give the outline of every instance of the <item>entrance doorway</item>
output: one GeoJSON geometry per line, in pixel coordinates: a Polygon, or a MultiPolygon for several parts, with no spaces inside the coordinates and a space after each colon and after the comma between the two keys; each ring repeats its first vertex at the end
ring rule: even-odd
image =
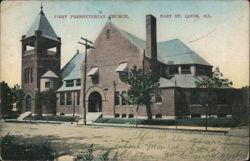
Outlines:
{"type": "Polygon", "coordinates": [[[29,94],[26,98],[26,111],[31,111],[31,96],[29,94]]]}
{"type": "Polygon", "coordinates": [[[97,92],[92,92],[89,97],[88,102],[88,112],[101,112],[102,110],[102,99],[101,95],[97,92]]]}

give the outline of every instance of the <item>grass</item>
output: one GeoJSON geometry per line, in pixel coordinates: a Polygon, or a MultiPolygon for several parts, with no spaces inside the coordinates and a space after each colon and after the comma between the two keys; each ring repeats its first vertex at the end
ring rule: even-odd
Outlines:
{"type": "MultiPolygon", "coordinates": [[[[192,118],[190,119],[175,119],[177,120],[169,119],[154,119],[150,120],[146,119],[138,119],[137,122],[138,125],[169,125],[188,126],[205,126],[206,122],[206,120],[205,119],[197,118],[197,119],[192,118]]],[[[232,118],[211,118],[209,119],[208,120],[208,126],[215,127],[234,127],[238,125],[238,122],[236,121],[232,118]]],[[[113,118],[100,118],[95,121],[97,123],[101,123],[120,124],[135,124],[135,119],[131,119],[113,118]]]]}

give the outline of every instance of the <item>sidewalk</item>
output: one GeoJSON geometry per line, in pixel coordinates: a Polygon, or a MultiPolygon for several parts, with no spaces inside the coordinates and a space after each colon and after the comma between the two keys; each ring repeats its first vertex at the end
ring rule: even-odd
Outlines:
{"type": "MultiPolygon", "coordinates": [[[[173,125],[138,125],[137,128],[140,129],[146,129],[165,130],[172,130],[176,131],[177,130],[182,131],[186,131],[186,132],[190,131],[195,132],[206,132],[213,133],[236,136],[240,135],[247,136],[248,136],[248,132],[247,127],[243,128],[237,128],[239,129],[227,127],[210,127],[206,128],[209,129],[206,131],[205,127],[199,126],[177,126],[177,127],[173,125]]],[[[73,126],[77,126],[80,127],[85,125],[81,125],[76,122],[71,123],[71,122],[56,121],[36,120],[22,120],[10,119],[6,119],[5,122],[7,122],[12,123],[10,122],[17,123],[34,123],[53,124],[57,124],[73,126]]],[[[135,125],[133,124],[119,124],[101,123],[95,123],[91,124],[88,124],[87,127],[112,127],[131,128],[135,128],[135,125]]]]}
{"type": "MultiPolygon", "coordinates": [[[[225,127],[210,127],[206,128],[209,129],[206,131],[205,128],[206,127],[194,126],[176,126],[178,127],[171,125],[138,125],[137,128],[149,129],[166,130],[175,130],[192,131],[203,132],[209,132],[220,133],[225,134],[229,132],[231,128],[225,127]]],[[[110,127],[118,127],[131,128],[135,128],[135,125],[133,124],[119,124],[101,123],[95,123],[91,126],[97,126],[101,127],[105,126],[110,127]]]]}

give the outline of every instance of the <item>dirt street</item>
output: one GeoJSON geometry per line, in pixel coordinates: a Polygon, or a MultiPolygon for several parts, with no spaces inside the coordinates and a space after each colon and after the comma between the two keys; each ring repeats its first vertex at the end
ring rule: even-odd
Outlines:
{"type": "Polygon", "coordinates": [[[167,130],[138,129],[134,128],[102,127],[88,127],[68,125],[37,124],[11,123],[0,123],[1,137],[9,133],[21,137],[25,140],[35,142],[39,140],[44,140],[48,139],[52,141],[52,146],[59,152],[64,152],[70,155],[75,155],[80,152],[85,150],[90,144],[94,144],[94,153],[96,156],[111,148],[112,148],[110,155],[111,156],[117,152],[118,160],[125,161],[129,160],[146,161],[184,161],[209,161],[207,160],[220,161],[241,161],[245,159],[249,150],[249,137],[247,136],[227,135],[215,133],[167,130]]]}

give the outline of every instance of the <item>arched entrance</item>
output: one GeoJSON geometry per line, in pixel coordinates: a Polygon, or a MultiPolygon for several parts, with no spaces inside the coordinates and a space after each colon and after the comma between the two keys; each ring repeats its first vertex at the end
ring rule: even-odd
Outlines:
{"type": "Polygon", "coordinates": [[[31,111],[31,96],[29,95],[27,95],[26,100],[26,111],[31,111]]]}
{"type": "Polygon", "coordinates": [[[102,110],[102,99],[101,95],[97,92],[93,92],[89,95],[88,104],[88,112],[101,112],[102,110]]]}

